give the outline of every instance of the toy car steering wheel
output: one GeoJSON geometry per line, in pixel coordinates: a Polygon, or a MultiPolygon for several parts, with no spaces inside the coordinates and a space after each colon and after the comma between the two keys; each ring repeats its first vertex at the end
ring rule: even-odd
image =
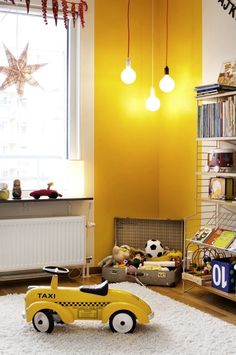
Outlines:
{"type": "Polygon", "coordinates": [[[58,275],[61,274],[68,274],[69,272],[69,270],[68,269],[63,267],[50,266],[47,266],[43,267],[43,269],[44,271],[49,273],[58,275]]]}

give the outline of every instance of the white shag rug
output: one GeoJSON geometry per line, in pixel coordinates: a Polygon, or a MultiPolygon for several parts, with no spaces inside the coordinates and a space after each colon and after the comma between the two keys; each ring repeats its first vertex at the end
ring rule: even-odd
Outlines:
{"type": "Polygon", "coordinates": [[[86,355],[95,354],[110,355],[108,354],[133,355],[137,354],[144,355],[150,354],[183,355],[189,355],[236,354],[236,327],[207,314],[188,306],[134,283],[124,282],[108,285],[112,288],[128,290],[144,299],[151,307],[156,316],[146,325],[137,324],[134,334],[124,334],[112,333],[108,325],[103,325],[98,321],[77,321],[69,325],[57,325],[51,334],[37,333],[31,323],[26,323],[21,314],[24,307],[24,295],[9,295],[0,297],[0,355],[14,354],[19,355],[23,354],[52,355],[56,354],[71,355],[82,354],[86,355]]]}

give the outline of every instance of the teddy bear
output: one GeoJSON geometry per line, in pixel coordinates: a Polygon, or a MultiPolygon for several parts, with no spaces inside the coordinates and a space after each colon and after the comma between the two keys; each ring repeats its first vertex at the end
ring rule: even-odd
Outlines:
{"type": "Polygon", "coordinates": [[[120,246],[115,245],[113,248],[112,255],[114,259],[115,263],[121,265],[121,264],[125,264],[126,262],[130,257],[130,247],[127,245],[123,245],[119,247],[120,246]]]}
{"type": "Polygon", "coordinates": [[[130,247],[127,245],[123,245],[119,247],[120,246],[115,245],[113,248],[112,253],[112,255],[110,255],[101,260],[98,264],[98,266],[102,267],[111,266],[117,265],[115,266],[121,266],[121,265],[125,266],[127,258],[128,259],[129,259],[130,251],[130,247]]]}
{"type": "Polygon", "coordinates": [[[135,247],[131,247],[128,245],[123,245],[121,246],[114,246],[113,251],[113,257],[116,263],[116,266],[121,267],[133,266],[137,269],[141,263],[142,265],[145,257],[145,253],[143,250],[134,248],[135,247]]]}
{"type": "Polygon", "coordinates": [[[121,265],[125,265],[127,259],[129,259],[130,251],[130,247],[127,245],[123,245],[120,247],[116,245],[114,247],[113,246],[112,255],[110,255],[101,260],[98,264],[98,266],[103,267],[117,265],[115,266],[121,265]]]}

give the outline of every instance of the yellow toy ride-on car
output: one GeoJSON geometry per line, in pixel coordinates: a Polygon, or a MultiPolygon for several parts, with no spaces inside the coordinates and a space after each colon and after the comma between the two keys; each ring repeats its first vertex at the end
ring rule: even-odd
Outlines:
{"type": "Polygon", "coordinates": [[[103,323],[109,322],[110,329],[114,332],[123,333],[132,333],[136,326],[136,320],[143,324],[148,323],[154,315],[149,305],[144,301],[135,295],[127,291],[114,289],[110,289],[107,281],[97,285],[93,285],[76,287],[58,287],[58,274],[67,274],[69,270],[61,267],[47,266],[42,270],[53,274],[50,286],[30,286],[25,297],[25,312],[24,316],[27,322],[32,322],[34,327],[37,331],[50,333],[53,331],[55,323],[71,323],[78,319],[89,320],[99,320],[103,323]]]}

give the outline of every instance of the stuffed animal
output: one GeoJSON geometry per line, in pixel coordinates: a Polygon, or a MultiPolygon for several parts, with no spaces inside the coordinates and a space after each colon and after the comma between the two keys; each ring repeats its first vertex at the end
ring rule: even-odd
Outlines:
{"type": "Polygon", "coordinates": [[[0,183],[0,200],[8,200],[9,196],[9,194],[8,185],[5,183],[0,183]]]}
{"type": "Polygon", "coordinates": [[[20,181],[19,179],[15,179],[13,183],[13,188],[12,193],[13,199],[21,199],[21,194],[22,194],[20,181]]]}
{"type": "Polygon", "coordinates": [[[112,266],[114,265],[114,259],[112,255],[110,255],[101,260],[98,264],[99,267],[103,267],[112,266]]]}
{"type": "Polygon", "coordinates": [[[101,260],[98,264],[99,267],[113,266],[121,268],[124,268],[128,266],[133,266],[136,268],[138,268],[140,264],[143,264],[145,253],[144,251],[140,249],[136,249],[127,245],[125,245],[119,246],[115,245],[112,250],[112,254],[101,260]]]}
{"type": "Polygon", "coordinates": [[[110,255],[101,260],[98,264],[99,267],[113,266],[114,265],[119,266],[123,265],[124,267],[126,264],[126,260],[129,259],[130,251],[130,247],[127,245],[123,245],[119,247],[120,246],[115,245],[113,248],[112,253],[112,255],[110,255]]]}
{"type": "Polygon", "coordinates": [[[130,257],[130,247],[127,245],[123,245],[119,247],[120,246],[115,245],[113,248],[112,255],[114,259],[114,261],[118,264],[124,264],[126,259],[127,261],[130,257]]]}
{"type": "Polygon", "coordinates": [[[131,265],[137,268],[140,264],[143,264],[145,253],[143,250],[134,248],[127,245],[123,245],[121,246],[114,246],[113,251],[113,257],[116,263],[120,266],[131,266],[131,265]]]}
{"type": "Polygon", "coordinates": [[[133,267],[137,268],[141,265],[143,265],[144,259],[144,254],[139,252],[140,253],[136,253],[134,257],[129,259],[128,261],[127,259],[127,265],[130,266],[135,266],[133,267]]]}

